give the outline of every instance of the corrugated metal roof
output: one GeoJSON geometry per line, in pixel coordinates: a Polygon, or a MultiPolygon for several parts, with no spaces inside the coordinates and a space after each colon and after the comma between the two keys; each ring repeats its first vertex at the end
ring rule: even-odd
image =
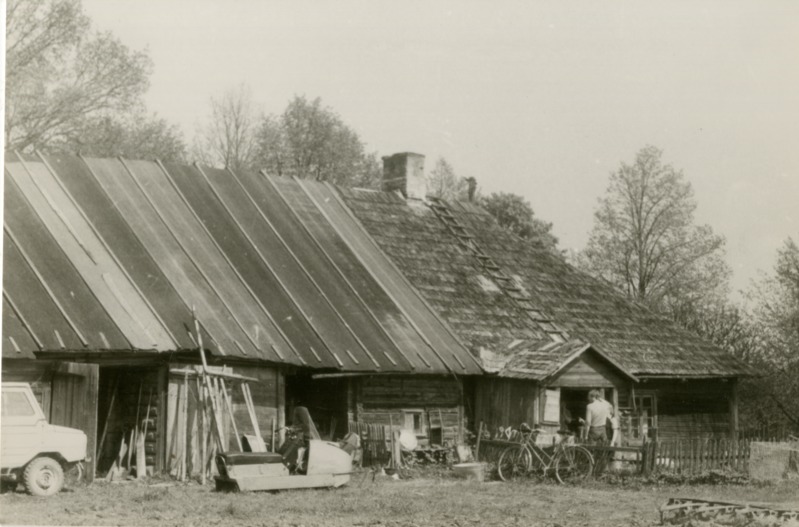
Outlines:
{"type": "Polygon", "coordinates": [[[38,345],[27,330],[10,304],[4,295],[3,301],[2,314],[2,326],[3,330],[2,341],[2,359],[31,359],[35,358],[32,350],[39,349],[38,345]]]}
{"type": "MultiPolygon", "coordinates": [[[[278,242],[265,246],[256,246],[239,227],[228,205],[232,205],[237,209],[247,206],[246,201],[236,204],[227,204],[220,201],[201,173],[196,168],[167,164],[166,169],[182,196],[191,207],[198,219],[251,293],[254,299],[270,316],[292,344],[304,364],[331,367],[340,367],[328,351],[337,349],[344,367],[359,369],[359,364],[346,355],[345,350],[352,350],[361,355],[357,342],[346,334],[344,328],[336,327],[333,314],[319,303],[318,294],[308,288],[313,286],[303,282],[295,266],[286,267],[285,257],[278,242]],[[275,275],[274,266],[281,266],[280,276],[275,275]]],[[[264,225],[256,215],[249,220],[257,222],[257,229],[265,233],[269,226],[264,225]]]]}
{"type": "MultiPolygon", "coordinates": [[[[43,156],[42,160],[48,164],[57,175],[61,185],[89,221],[97,235],[115,256],[116,260],[134,286],[150,306],[154,316],[158,318],[177,348],[190,349],[197,345],[187,326],[192,320],[190,308],[180,297],[173,286],[112,201],[99,185],[86,164],[76,156],[57,156],[43,156]]],[[[209,335],[205,334],[203,339],[210,350],[214,345],[209,335]]]]}
{"type": "MultiPolygon", "coordinates": [[[[184,250],[172,233],[162,221],[146,197],[130,176],[120,160],[110,159],[85,159],[86,163],[96,181],[150,255],[186,305],[193,306],[199,319],[212,338],[217,352],[226,355],[258,358],[259,354],[215,290],[184,250]]],[[[191,320],[181,320],[180,323],[187,324],[191,329],[191,320]]]]}
{"type": "Polygon", "coordinates": [[[45,165],[39,162],[10,163],[8,169],[10,176],[19,187],[34,211],[43,222],[75,269],[134,349],[175,349],[175,344],[139,294],[131,285],[124,273],[92,228],[45,165]]]}
{"type": "Polygon", "coordinates": [[[20,250],[7,233],[4,233],[4,274],[9,277],[4,283],[4,294],[20,321],[37,345],[31,349],[40,350],[68,349],[81,350],[84,345],[40,280],[25,260],[20,250]]]}
{"type": "Polygon", "coordinates": [[[175,351],[195,348],[192,308],[201,324],[205,346],[215,354],[345,371],[444,373],[480,373],[478,364],[385,258],[339,201],[327,203],[335,194],[331,188],[286,181],[290,188],[261,176],[154,162],[82,158],[68,155],[9,157],[6,162],[6,192],[4,310],[3,356],[31,358],[31,352],[175,351]]]}
{"type": "MultiPolygon", "coordinates": [[[[332,226],[336,234],[351,250],[368,272],[380,285],[393,300],[426,345],[415,350],[424,363],[436,369],[443,367],[454,373],[479,373],[481,369],[475,358],[459,341],[380,249],[379,247],[350,213],[332,186],[305,180],[295,180],[294,184],[299,186],[312,203],[322,214],[326,222],[332,226]]],[[[307,207],[294,207],[298,210],[308,210],[307,207]]],[[[306,221],[313,221],[309,216],[306,221]]]]}
{"type": "MultiPolygon", "coordinates": [[[[17,248],[28,267],[35,275],[44,288],[48,296],[76,334],[87,351],[109,349],[131,349],[132,345],[113,320],[42,221],[27,201],[14,179],[7,177],[5,184],[5,232],[17,248]]],[[[34,310],[38,302],[30,306],[31,312],[23,309],[22,315],[34,326],[36,334],[52,332],[50,327],[38,327],[38,313],[34,310]]],[[[4,289],[8,289],[5,283],[16,279],[4,273],[4,289]]],[[[6,163],[7,167],[15,168],[15,163],[6,163]]]]}
{"type": "Polygon", "coordinates": [[[264,207],[259,207],[258,202],[239,182],[237,177],[227,171],[203,168],[201,172],[217,197],[224,205],[263,261],[268,262],[269,272],[275,276],[287,293],[312,323],[327,349],[316,349],[317,360],[327,355],[335,355],[337,361],[343,362],[345,368],[358,370],[405,371],[406,367],[398,365],[389,352],[393,353],[391,342],[384,337],[364,307],[358,304],[357,299],[341,277],[323,260],[323,255],[316,251],[312,241],[300,229],[293,217],[293,212],[283,203],[275,200],[264,207]],[[287,232],[286,227],[293,224],[294,228],[287,232]]]}

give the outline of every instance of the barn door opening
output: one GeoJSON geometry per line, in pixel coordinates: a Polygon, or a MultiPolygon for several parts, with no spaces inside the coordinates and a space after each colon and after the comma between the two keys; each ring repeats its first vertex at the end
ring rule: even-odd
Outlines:
{"type": "Polygon", "coordinates": [[[341,438],[348,432],[348,388],[349,380],[345,378],[312,379],[310,375],[304,374],[286,376],[286,422],[290,425],[294,408],[298,406],[306,406],[321,436],[326,439],[333,440],[341,438]]]}
{"type": "Polygon", "coordinates": [[[122,462],[120,466],[126,469],[131,467],[135,468],[136,460],[133,451],[138,440],[138,432],[144,440],[145,464],[149,473],[159,472],[164,465],[165,423],[163,408],[165,400],[165,390],[164,367],[145,367],[123,366],[121,367],[103,367],[100,373],[98,435],[97,469],[100,474],[107,472],[122,453],[122,462]]]}

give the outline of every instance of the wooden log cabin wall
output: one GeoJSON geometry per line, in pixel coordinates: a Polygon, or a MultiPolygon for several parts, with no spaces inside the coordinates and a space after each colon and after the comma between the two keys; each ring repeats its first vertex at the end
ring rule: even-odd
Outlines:
{"type": "Polygon", "coordinates": [[[539,386],[536,382],[527,380],[490,377],[483,377],[476,382],[474,404],[475,412],[474,421],[478,428],[481,423],[493,435],[499,427],[518,426],[522,423],[535,424],[539,422],[538,414],[539,386]]]}
{"type": "Polygon", "coordinates": [[[406,429],[414,431],[422,444],[454,444],[462,440],[466,424],[463,380],[450,376],[431,376],[375,376],[357,377],[352,379],[355,405],[352,412],[355,421],[381,425],[394,425],[394,429],[406,429]]]}
{"type": "MultiPolygon", "coordinates": [[[[635,385],[632,395],[635,408],[630,405],[626,408],[632,416],[638,414],[639,420],[631,423],[634,429],[636,425],[641,426],[644,412],[654,412],[655,420],[650,419],[647,425],[656,427],[658,439],[714,439],[735,437],[738,429],[737,416],[737,385],[734,380],[720,379],[675,379],[657,380],[649,379],[635,385]]],[[[626,426],[622,424],[623,433],[626,426]]]]}

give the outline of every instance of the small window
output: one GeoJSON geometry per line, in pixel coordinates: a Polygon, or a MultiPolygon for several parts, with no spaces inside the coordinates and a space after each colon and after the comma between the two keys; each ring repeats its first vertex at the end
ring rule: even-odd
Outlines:
{"type": "Polygon", "coordinates": [[[403,410],[404,421],[403,425],[403,429],[409,430],[413,430],[414,433],[418,435],[424,435],[425,430],[424,423],[424,412],[421,410],[403,410]]]}
{"type": "Polygon", "coordinates": [[[655,429],[657,428],[657,409],[655,396],[649,394],[643,395],[636,395],[634,399],[635,403],[635,410],[631,416],[632,432],[633,439],[640,439],[644,437],[652,437],[655,429]]]}
{"type": "Polygon", "coordinates": [[[4,391],[2,395],[2,417],[26,417],[35,415],[35,411],[29,400],[24,392],[8,390],[10,391],[4,391]]]}
{"type": "Polygon", "coordinates": [[[543,422],[556,424],[560,422],[561,413],[560,396],[560,388],[547,388],[544,395],[545,399],[543,418],[543,422]]]}

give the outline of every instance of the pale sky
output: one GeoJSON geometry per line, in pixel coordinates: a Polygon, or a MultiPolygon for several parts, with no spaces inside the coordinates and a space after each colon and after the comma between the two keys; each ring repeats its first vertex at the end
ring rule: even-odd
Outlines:
{"type": "Polygon", "coordinates": [[[155,66],[147,101],[150,110],[181,126],[189,142],[207,113],[209,97],[245,83],[265,113],[280,113],[294,94],[322,97],[380,156],[406,150],[426,154],[428,171],[440,155],[446,158],[461,176],[475,176],[484,192],[511,191],[529,199],[538,217],[551,222],[563,248],[580,250],[587,240],[596,204],[606,187],[609,173],[649,143],[664,149],[664,160],[685,172],[698,200],[697,219],[727,237],[727,258],[734,271],[733,289],[745,288],[759,270],[771,271],[777,250],[789,235],[799,242],[799,1],[540,2],[304,1],[83,0],[97,29],[110,30],[132,49],[148,49],[155,66]]]}

